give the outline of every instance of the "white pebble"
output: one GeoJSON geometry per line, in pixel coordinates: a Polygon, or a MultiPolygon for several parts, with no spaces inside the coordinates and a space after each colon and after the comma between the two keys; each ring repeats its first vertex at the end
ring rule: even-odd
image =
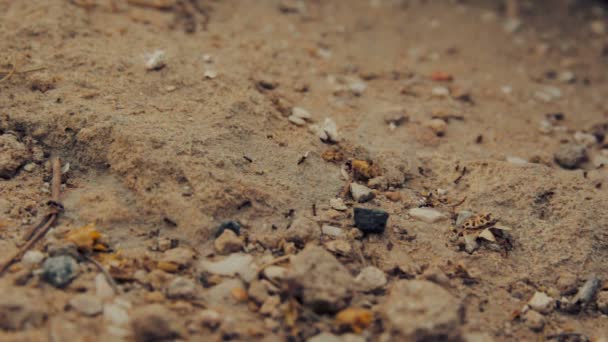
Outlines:
{"type": "Polygon", "coordinates": [[[325,119],[321,128],[318,132],[318,135],[321,140],[325,142],[338,142],[339,140],[338,132],[336,123],[330,118],[325,118],[325,119]]]}
{"type": "Polygon", "coordinates": [[[575,141],[587,147],[591,147],[597,143],[597,139],[594,135],[578,131],[574,134],[574,137],[575,141]]]}
{"type": "Polygon", "coordinates": [[[300,117],[292,115],[291,114],[288,118],[289,121],[294,124],[298,126],[302,126],[306,124],[305,120],[300,117]]]}
{"type": "Polygon", "coordinates": [[[554,299],[542,292],[536,292],[527,304],[534,310],[541,313],[546,314],[552,311],[555,303],[554,299]]]}
{"type": "Polygon", "coordinates": [[[344,202],[341,198],[333,198],[331,199],[330,199],[329,203],[332,208],[339,211],[344,211],[348,209],[344,202]]]}
{"type": "Polygon", "coordinates": [[[450,95],[450,92],[448,88],[440,86],[438,86],[433,88],[432,89],[431,94],[436,97],[446,97],[450,95]]]}
{"type": "Polygon", "coordinates": [[[76,311],[82,314],[89,316],[93,316],[98,314],[102,312],[103,308],[103,304],[101,300],[97,297],[84,294],[78,294],[69,300],[69,305],[76,311]]]}
{"type": "Polygon", "coordinates": [[[507,158],[506,156],[506,161],[510,163],[515,165],[520,166],[528,165],[530,163],[524,159],[518,157],[508,156],[507,158]]]}
{"type": "Polygon", "coordinates": [[[306,110],[300,107],[293,107],[292,110],[292,116],[293,116],[306,120],[310,120],[312,119],[312,115],[306,110]]]}
{"type": "Polygon", "coordinates": [[[446,216],[440,212],[434,209],[430,208],[413,208],[408,211],[410,216],[417,219],[428,223],[432,223],[440,221],[446,219],[446,216]]]}
{"type": "Polygon", "coordinates": [[[326,235],[337,237],[341,236],[343,234],[343,230],[341,228],[333,226],[327,225],[323,225],[322,228],[322,233],[326,235]]]}
{"type": "Polygon", "coordinates": [[[129,321],[129,316],[126,310],[121,307],[123,306],[116,304],[107,304],[103,309],[103,315],[106,320],[114,324],[119,325],[126,325],[129,321]]]}
{"type": "Polygon", "coordinates": [[[204,78],[208,79],[212,79],[216,78],[218,74],[217,71],[209,69],[207,70],[205,70],[204,75],[203,73],[204,78]]]}
{"type": "Polygon", "coordinates": [[[158,70],[162,68],[166,65],[166,55],[164,51],[162,50],[155,50],[155,51],[151,53],[146,56],[146,61],[145,66],[147,70],[158,70]]]}
{"type": "Polygon", "coordinates": [[[199,267],[201,271],[205,271],[214,274],[225,276],[232,276],[239,275],[244,281],[249,282],[257,276],[256,270],[253,264],[253,258],[251,255],[240,253],[233,253],[224,259],[219,261],[212,261],[202,260],[199,267]]]}
{"type": "Polygon", "coordinates": [[[95,276],[95,284],[96,296],[100,298],[101,299],[108,299],[114,297],[114,291],[111,286],[108,282],[105,276],[101,273],[100,273],[95,276]]]}
{"type": "Polygon", "coordinates": [[[45,256],[43,253],[37,250],[29,250],[23,255],[21,262],[29,266],[34,266],[39,264],[44,260],[45,256]]]}

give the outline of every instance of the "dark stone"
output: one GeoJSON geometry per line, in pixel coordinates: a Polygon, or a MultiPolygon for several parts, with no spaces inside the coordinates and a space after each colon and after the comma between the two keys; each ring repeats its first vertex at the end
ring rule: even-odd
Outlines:
{"type": "Polygon", "coordinates": [[[73,257],[67,255],[58,256],[49,258],[43,263],[42,268],[43,270],[42,277],[45,281],[58,288],[66,287],[77,275],[79,270],[77,262],[73,257]]]}
{"type": "Polygon", "coordinates": [[[382,210],[377,209],[359,208],[354,208],[354,214],[355,226],[363,232],[367,234],[380,234],[384,232],[389,215],[388,213],[382,210]]]}
{"type": "Polygon", "coordinates": [[[221,223],[214,234],[215,238],[219,237],[226,229],[232,230],[236,235],[240,235],[240,231],[241,227],[239,223],[235,221],[229,220],[231,221],[225,221],[221,223]]]}

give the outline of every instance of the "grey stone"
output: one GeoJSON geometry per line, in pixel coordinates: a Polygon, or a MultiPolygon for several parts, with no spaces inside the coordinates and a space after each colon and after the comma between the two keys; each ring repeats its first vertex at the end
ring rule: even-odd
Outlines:
{"type": "Polygon", "coordinates": [[[315,246],[311,246],[306,248],[293,258],[292,265],[290,272],[287,277],[288,280],[301,295],[303,303],[318,313],[336,312],[346,306],[353,291],[354,280],[347,269],[332,255],[321,247],[315,246]]]}
{"type": "Polygon", "coordinates": [[[49,258],[43,263],[42,270],[42,278],[47,282],[56,287],[60,288],[67,285],[78,275],[79,267],[75,259],[70,256],[63,255],[49,258]]]}
{"type": "Polygon", "coordinates": [[[560,149],[554,154],[554,158],[557,164],[566,169],[574,169],[578,168],[581,164],[587,161],[587,153],[585,147],[580,145],[571,144],[567,144],[560,147],[560,149]]]}
{"type": "Polygon", "coordinates": [[[431,282],[422,280],[401,280],[394,284],[381,308],[381,313],[384,318],[388,329],[391,333],[394,340],[420,341],[425,340],[449,340],[454,337],[462,323],[461,310],[461,302],[440,286],[431,282]]]}

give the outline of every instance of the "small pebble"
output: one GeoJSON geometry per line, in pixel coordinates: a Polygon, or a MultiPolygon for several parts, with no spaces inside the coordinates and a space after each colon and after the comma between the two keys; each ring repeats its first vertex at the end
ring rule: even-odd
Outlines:
{"type": "Polygon", "coordinates": [[[129,316],[126,310],[121,305],[113,303],[114,304],[108,304],[104,306],[103,311],[103,315],[104,319],[114,324],[119,325],[126,325],[129,321],[129,316]]]}
{"type": "Polygon", "coordinates": [[[167,297],[173,299],[190,299],[194,298],[196,289],[196,283],[192,280],[188,278],[182,277],[177,277],[170,282],[166,289],[167,297]]]}
{"type": "Polygon", "coordinates": [[[553,309],[555,305],[555,300],[544,293],[536,291],[529,301],[528,306],[539,313],[546,314],[550,313],[553,309]]]}
{"type": "Polygon", "coordinates": [[[305,120],[299,117],[292,115],[288,117],[288,120],[292,123],[298,126],[302,126],[306,124],[305,120]]]}
{"type": "Polygon", "coordinates": [[[606,26],[603,20],[595,20],[590,23],[590,29],[593,34],[598,35],[604,35],[606,32],[606,26]]]}
{"type": "Polygon", "coordinates": [[[244,248],[244,241],[232,230],[226,228],[219,237],[215,239],[214,244],[215,249],[219,254],[224,255],[240,251],[244,248]]]}
{"type": "Polygon", "coordinates": [[[69,306],[79,313],[89,316],[94,316],[101,313],[103,309],[103,304],[100,298],[86,294],[79,294],[69,299],[69,306]]]}
{"type": "Polygon", "coordinates": [[[537,312],[532,310],[528,310],[523,316],[523,318],[527,327],[532,330],[538,332],[543,330],[545,323],[545,318],[541,314],[537,312]]]}
{"type": "Polygon", "coordinates": [[[155,51],[151,53],[146,56],[146,61],[145,65],[146,69],[150,71],[155,70],[159,70],[166,66],[166,55],[164,51],[162,50],[155,50],[155,51]]]}
{"type": "Polygon", "coordinates": [[[429,223],[434,223],[446,219],[446,216],[440,212],[434,209],[430,208],[413,208],[408,211],[409,215],[416,219],[429,223]]]}
{"type": "Polygon", "coordinates": [[[278,266],[272,265],[265,268],[263,273],[266,278],[273,281],[279,281],[283,279],[284,279],[287,273],[287,268],[278,266]]]}
{"type": "Polygon", "coordinates": [[[317,133],[319,137],[323,142],[330,143],[335,143],[339,141],[339,137],[336,123],[330,118],[325,118],[323,124],[317,133]]]}
{"type": "Polygon", "coordinates": [[[322,228],[322,233],[326,235],[331,236],[337,237],[342,236],[343,232],[343,231],[341,228],[333,226],[327,225],[323,225],[322,228]]]}
{"type": "Polygon", "coordinates": [[[505,22],[503,26],[504,31],[507,33],[512,34],[516,32],[521,28],[522,24],[520,20],[515,18],[510,18],[505,21],[505,22]]]}
{"type": "Polygon", "coordinates": [[[446,87],[441,86],[437,86],[437,87],[432,88],[431,92],[432,96],[437,97],[446,97],[450,95],[450,92],[448,88],[446,87]]]}
{"type": "Polygon", "coordinates": [[[444,120],[440,119],[432,119],[425,122],[424,125],[429,128],[438,136],[444,136],[446,132],[447,128],[447,124],[444,120]]]}
{"type": "Polygon", "coordinates": [[[562,71],[558,76],[558,80],[564,83],[571,83],[575,81],[575,76],[573,72],[569,71],[562,71]]]}
{"type": "Polygon", "coordinates": [[[363,185],[358,184],[354,182],[350,184],[350,191],[352,196],[357,202],[361,203],[366,202],[374,198],[375,196],[372,190],[369,188],[363,185]]]}
{"type": "Polygon", "coordinates": [[[338,239],[339,240],[332,240],[325,243],[324,246],[331,252],[343,255],[349,255],[352,251],[352,246],[347,241],[338,239]]]}
{"type": "Polygon", "coordinates": [[[23,256],[21,260],[22,263],[29,266],[33,266],[37,265],[44,260],[45,256],[43,253],[37,250],[28,250],[23,256]]]}
{"type": "Polygon", "coordinates": [[[208,309],[201,311],[196,316],[202,325],[212,328],[216,327],[217,326],[221,323],[222,319],[220,313],[214,310],[208,309]]]}
{"type": "Polygon", "coordinates": [[[27,163],[23,168],[25,171],[30,172],[34,171],[37,165],[34,163],[27,163]]]}
{"type": "Polygon", "coordinates": [[[558,88],[551,86],[547,86],[540,90],[535,93],[536,98],[537,98],[545,102],[550,102],[557,99],[561,98],[562,94],[561,90],[558,88]]]}
{"type": "Polygon", "coordinates": [[[219,261],[212,261],[204,260],[200,262],[199,271],[206,272],[217,275],[226,276],[240,276],[245,281],[249,282],[257,277],[257,272],[253,264],[253,258],[251,255],[240,253],[233,253],[224,259],[219,261]]]}
{"type": "Polygon", "coordinates": [[[368,292],[377,290],[382,288],[388,283],[385,273],[381,270],[372,266],[368,266],[363,268],[359,274],[355,279],[355,281],[361,291],[368,292]]]}
{"type": "Polygon", "coordinates": [[[356,81],[354,82],[349,84],[349,89],[356,95],[362,95],[365,90],[366,90],[367,86],[365,82],[361,81],[356,81]]]}
{"type": "Polygon", "coordinates": [[[524,159],[518,157],[508,156],[507,158],[506,156],[506,161],[514,165],[518,166],[522,166],[529,165],[530,163],[524,159]]]}
{"type": "Polygon", "coordinates": [[[331,207],[336,210],[340,211],[344,211],[348,209],[348,208],[344,202],[341,198],[331,198],[329,202],[331,207]]]}
{"type": "Polygon", "coordinates": [[[388,213],[382,210],[377,209],[359,208],[354,208],[354,216],[355,226],[362,232],[366,234],[380,234],[384,232],[389,217],[388,213]]]}
{"type": "Polygon", "coordinates": [[[586,147],[590,147],[596,144],[597,144],[597,140],[595,136],[591,134],[578,131],[574,134],[574,140],[578,143],[586,147]]]}
{"type": "Polygon", "coordinates": [[[104,274],[100,273],[95,276],[95,286],[96,296],[101,299],[108,299],[114,297],[114,291],[110,284],[108,282],[104,274]]]}
{"type": "Polygon", "coordinates": [[[207,70],[205,70],[203,74],[203,77],[207,79],[212,79],[216,78],[218,74],[217,71],[209,69],[207,70]]]}
{"type": "Polygon", "coordinates": [[[79,267],[76,261],[72,256],[63,255],[49,258],[43,263],[42,270],[42,277],[45,281],[58,288],[61,288],[69,284],[79,273],[79,267]]]}
{"type": "Polygon", "coordinates": [[[567,144],[561,146],[559,150],[554,154],[554,158],[556,162],[560,166],[565,169],[576,169],[587,160],[587,155],[585,147],[580,145],[571,144],[567,144]]]}
{"type": "Polygon", "coordinates": [[[604,314],[608,315],[608,291],[601,291],[597,296],[597,301],[596,299],[598,309],[604,314]]]}
{"type": "Polygon", "coordinates": [[[310,120],[312,119],[312,115],[306,110],[300,107],[294,107],[293,106],[291,115],[298,118],[305,120],[310,120]]]}

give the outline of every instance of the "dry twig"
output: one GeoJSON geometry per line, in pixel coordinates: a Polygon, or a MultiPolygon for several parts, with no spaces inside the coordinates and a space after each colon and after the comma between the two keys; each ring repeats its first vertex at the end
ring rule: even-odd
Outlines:
{"type": "Polygon", "coordinates": [[[4,264],[0,265],[0,275],[2,275],[10,266],[16,262],[30,249],[34,246],[37,241],[45,235],[56,222],[60,214],[63,210],[63,205],[59,202],[61,187],[61,163],[59,158],[55,158],[52,164],[53,174],[51,192],[51,200],[46,204],[50,207],[47,213],[39,224],[31,227],[24,235],[25,244],[13,255],[7,260],[4,264]]]}

